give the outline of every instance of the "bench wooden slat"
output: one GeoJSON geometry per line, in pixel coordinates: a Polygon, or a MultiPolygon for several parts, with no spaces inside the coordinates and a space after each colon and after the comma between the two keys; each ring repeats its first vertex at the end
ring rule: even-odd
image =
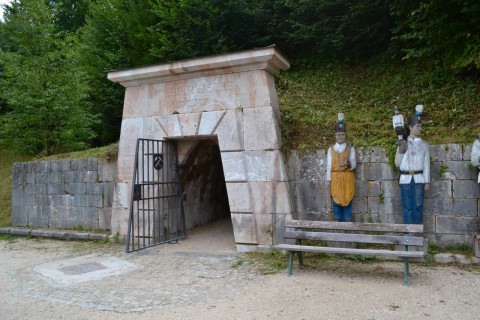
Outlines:
{"type": "Polygon", "coordinates": [[[409,265],[408,258],[422,258],[427,254],[428,248],[428,240],[423,238],[423,225],[411,224],[394,224],[372,223],[342,222],[295,220],[286,220],[284,239],[307,240],[313,240],[328,241],[328,246],[307,245],[303,244],[280,244],[275,246],[277,249],[289,251],[290,255],[289,260],[288,275],[292,276],[293,261],[294,255],[297,254],[300,265],[303,265],[302,252],[328,253],[333,254],[373,256],[393,257],[404,258],[404,285],[408,286],[409,265]],[[381,244],[396,245],[391,249],[370,247],[369,249],[353,248],[346,248],[341,244],[346,242],[371,244],[374,245],[381,244]],[[368,234],[377,232],[381,234],[368,234]],[[402,249],[401,246],[408,246],[402,249]]]}
{"type": "Polygon", "coordinates": [[[387,232],[410,233],[423,233],[423,224],[399,224],[369,223],[347,222],[316,221],[298,220],[288,220],[284,223],[286,228],[296,228],[334,230],[366,231],[375,232],[387,232]]]}
{"type": "Polygon", "coordinates": [[[300,252],[298,251],[307,252],[323,253],[342,254],[354,254],[369,256],[379,256],[396,257],[419,258],[423,257],[425,253],[422,251],[411,251],[389,250],[365,249],[343,248],[329,247],[311,246],[280,244],[275,247],[280,250],[285,250],[295,252],[300,252]]]}
{"type": "Polygon", "coordinates": [[[346,242],[367,243],[378,244],[401,245],[423,246],[424,242],[423,237],[409,236],[381,235],[355,234],[342,233],[320,232],[298,231],[294,231],[286,230],[284,237],[287,239],[301,239],[310,240],[333,241],[346,242]]]}

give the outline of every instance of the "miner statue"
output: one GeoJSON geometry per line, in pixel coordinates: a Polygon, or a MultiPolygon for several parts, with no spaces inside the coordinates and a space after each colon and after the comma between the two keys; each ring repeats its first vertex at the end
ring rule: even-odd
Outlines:
{"type": "Polygon", "coordinates": [[[423,105],[417,105],[415,115],[411,115],[408,119],[409,134],[406,140],[399,141],[395,157],[395,165],[399,168],[400,172],[399,184],[401,193],[401,198],[403,213],[403,219],[405,224],[423,224],[423,216],[424,192],[428,191],[430,182],[430,160],[429,143],[421,138],[422,130],[422,125],[423,105]]]}
{"type": "Polygon", "coordinates": [[[327,165],[326,180],[330,182],[334,220],[341,222],[347,222],[352,221],[352,204],[355,188],[355,179],[354,170],[356,166],[356,160],[355,149],[352,144],[346,142],[346,126],[344,122],[344,113],[339,113],[337,122],[335,126],[335,135],[336,143],[328,149],[327,156],[327,165]]]}
{"type": "MultiPolygon", "coordinates": [[[[474,142],[472,148],[471,157],[471,161],[472,165],[478,167],[480,170],[480,132],[477,136],[477,138],[474,142]]],[[[479,193],[480,191],[480,172],[479,172],[477,180],[479,193]]]]}

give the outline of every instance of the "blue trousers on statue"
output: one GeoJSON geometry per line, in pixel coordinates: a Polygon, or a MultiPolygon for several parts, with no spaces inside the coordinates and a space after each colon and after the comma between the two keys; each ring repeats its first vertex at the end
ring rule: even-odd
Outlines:
{"type": "Polygon", "coordinates": [[[399,184],[400,188],[402,201],[404,224],[423,224],[423,215],[424,193],[425,184],[421,183],[415,183],[412,177],[410,184],[399,184]]]}
{"type": "Polygon", "coordinates": [[[346,206],[341,206],[336,203],[332,199],[332,204],[334,216],[334,220],[336,221],[343,222],[348,222],[352,221],[352,201],[346,206]]]}

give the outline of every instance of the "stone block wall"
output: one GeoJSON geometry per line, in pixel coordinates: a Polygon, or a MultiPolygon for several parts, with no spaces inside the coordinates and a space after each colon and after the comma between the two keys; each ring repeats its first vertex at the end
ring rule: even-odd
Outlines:
{"type": "MultiPolygon", "coordinates": [[[[424,224],[427,238],[433,243],[443,247],[467,244],[473,245],[475,234],[480,233],[479,195],[477,181],[478,169],[470,164],[471,146],[449,144],[447,145],[431,145],[431,189],[425,193],[424,212],[424,224]]],[[[386,151],[381,148],[371,147],[369,148],[357,148],[356,189],[352,208],[355,221],[364,222],[403,223],[403,218],[398,178],[399,174],[389,163],[386,151]]],[[[319,220],[332,220],[332,209],[329,186],[326,180],[326,150],[320,150],[316,152],[302,155],[294,151],[289,154],[287,164],[293,197],[293,218],[319,220]]]]}
{"type": "Polygon", "coordinates": [[[15,163],[13,170],[12,195],[12,212],[11,221],[13,226],[24,227],[53,228],[80,229],[86,230],[97,229],[110,230],[111,212],[113,199],[115,172],[115,162],[111,162],[104,159],[77,159],[73,160],[43,161],[37,162],[15,163]]]}
{"type": "MultiPolygon", "coordinates": [[[[112,206],[114,196],[116,163],[100,159],[78,159],[53,161],[18,163],[14,165],[12,200],[12,225],[44,228],[95,229],[110,229],[112,206]]],[[[475,235],[480,234],[480,207],[477,180],[478,169],[470,164],[471,146],[451,145],[431,145],[431,189],[425,193],[424,222],[427,237],[431,242],[443,247],[467,244],[473,246],[475,235]]],[[[402,211],[397,171],[390,166],[385,149],[372,147],[370,148],[357,148],[356,188],[353,203],[354,220],[367,222],[402,223],[402,211]]],[[[292,196],[293,218],[317,220],[331,220],[332,214],[329,184],[325,181],[326,169],[326,150],[302,155],[292,150],[288,155],[285,179],[289,181],[292,196]]],[[[227,165],[224,169],[227,178],[230,173],[227,165]]],[[[129,193],[125,193],[126,200],[129,193]]]]}

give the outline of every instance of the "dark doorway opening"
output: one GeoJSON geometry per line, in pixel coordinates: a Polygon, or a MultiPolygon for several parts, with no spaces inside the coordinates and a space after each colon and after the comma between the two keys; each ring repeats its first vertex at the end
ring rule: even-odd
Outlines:
{"type": "Polygon", "coordinates": [[[231,236],[233,240],[233,229],[230,216],[230,209],[223,168],[219,146],[216,138],[202,138],[193,140],[181,140],[177,141],[178,145],[184,144],[185,148],[181,149],[188,150],[186,154],[181,156],[180,165],[180,177],[187,230],[214,222],[223,221],[227,221],[231,229],[231,236]]]}

